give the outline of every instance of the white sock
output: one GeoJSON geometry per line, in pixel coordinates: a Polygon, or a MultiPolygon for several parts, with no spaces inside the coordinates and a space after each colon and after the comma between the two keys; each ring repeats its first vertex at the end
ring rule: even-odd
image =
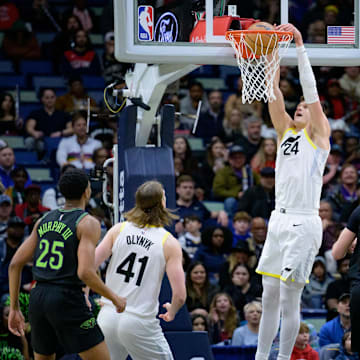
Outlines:
{"type": "Polygon", "coordinates": [[[280,281],[279,279],[267,276],[263,276],[262,281],[263,286],[262,303],[262,314],[260,324],[258,342],[257,350],[255,360],[267,360],[270,352],[273,341],[278,331],[280,319],[280,281]]]}
{"type": "Polygon", "coordinates": [[[300,304],[301,296],[304,284],[295,283],[289,280],[286,282],[281,281],[280,288],[280,299],[282,318],[280,332],[280,345],[279,354],[276,360],[288,360],[290,359],[299,330],[300,324],[300,304]]]}

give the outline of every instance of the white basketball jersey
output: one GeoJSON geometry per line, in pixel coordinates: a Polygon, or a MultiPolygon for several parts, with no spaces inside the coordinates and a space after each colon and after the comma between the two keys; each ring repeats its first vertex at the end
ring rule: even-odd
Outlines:
{"type": "Polygon", "coordinates": [[[320,148],[315,145],[310,138],[305,129],[297,132],[292,128],[286,130],[277,151],[275,179],[276,208],[283,208],[305,210],[317,210],[319,207],[324,170],[329,151],[320,148]]]}
{"type": "MultiPolygon", "coordinates": [[[[116,294],[127,299],[126,312],[146,317],[151,316],[156,316],[158,312],[158,298],[166,264],[163,249],[163,244],[166,240],[169,234],[165,229],[157,227],[150,227],[140,228],[129,222],[124,222],[112,248],[112,256],[106,274],[106,285],[112,289],[116,294]]],[[[111,303],[108,299],[102,298],[105,303],[111,303]]]]}

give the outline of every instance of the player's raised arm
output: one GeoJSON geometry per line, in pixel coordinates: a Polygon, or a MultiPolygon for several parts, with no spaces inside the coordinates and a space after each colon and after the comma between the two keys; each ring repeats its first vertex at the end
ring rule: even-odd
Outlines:
{"type": "Polygon", "coordinates": [[[299,30],[293,24],[284,24],[279,26],[275,29],[282,31],[289,31],[293,33],[295,42],[298,61],[298,66],[300,82],[302,89],[305,102],[307,105],[311,115],[310,128],[312,133],[318,135],[326,137],[330,137],[330,127],[321,105],[316,85],[316,81],[306,50],[304,46],[302,36],[299,30]]]}
{"type": "Polygon", "coordinates": [[[111,300],[117,309],[118,313],[124,311],[126,304],[126,299],[116,295],[113,291],[109,289],[97,275],[95,267],[95,248],[99,238],[100,238],[100,225],[98,221],[91,216],[85,216],[79,223],[77,227],[77,235],[80,240],[78,250],[78,277],[93,290],[99,294],[111,300]]]}
{"type": "Polygon", "coordinates": [[[171,321],[174,319],[177,312],[184,304],[186,300],[186,295],[185,280],[184,271],[182,265],[182,251],[179,242],[170,234],[164,245],[164,253],[166,261],[166,272],[171,286],[172,292],[172,296],[171,303],[167,303],[163,305],[166,309],[168,311],[164,314],[159,315],[159,317],[166,321],[171,321]]]}
{"type": "Polygon", "coordinates": [[[9,330],[14,334],[18,336],[24,335],[24,329],[25,323],[19,307],[19,296],[21,277],[22,270],[26,263],[30,262],[32,260],[37,244],[38,237],[37,236],[37,230],[40,220],[38,220],[33,229],[31,234],[19,248],[16,252],[9,266],[9,281],[10,303],[10,310],[8,324],[9,322],[9,330]]]}
{"type": "Polygon", "coordinates": [[[278,138],[281,139],[283,134],[287,128],[291,127],[291,118],[286,111],[285,106],[283,95],[279,87],[280,77],[280,68],[278,67],[275,74],[273,85],[274,94],[277,99],[268,103],[268,107],[272,123],[274,127],[277,132],[278,138]]]}

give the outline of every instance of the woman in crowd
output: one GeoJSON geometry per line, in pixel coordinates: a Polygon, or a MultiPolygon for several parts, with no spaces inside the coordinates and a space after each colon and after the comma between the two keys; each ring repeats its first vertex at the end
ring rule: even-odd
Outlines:
{"type": "Polygon", "coordinates": [[[211,343],[215,344],[232,338],[234,330],[235,330],[238,324],[238,319],[236,309],[233,303],[232,298],[226,293],[222,292],[215,295],[210,305],[209,324],[210,331],[211,343]]]}
{"type": "Polygon", "coordinates": [[[201,184],[205,191],[205,195],[207,198],[211,198],[212,185],[216,172],[224,167],[228,156],[228,152],[224,144],[219,137],[214,137],[208,146],[205,159],[201,166],[201,184]]]}
{"type": "Polygon", "coordinates": [[[275,166],[277,147],[276,140],[273,138],[266,138],[262,140],[262,141],[259,149],[254,156],[251,161],[251,167],[253,171],[259,174],[261,169],[265,167],[270,167],[275,168],[275,166]]]}
{"type": "Polygon", "coordinates": [[[173,150],[173,154],[174,158],[176,157],[180,158],[183,162],[183,173],[190,175],[196,174],[197,168],[198,170],[198,165],[197,161],[192,155],[192,153],[191,148],[187,139],[183,136],[176,136],[174,141],[173,150]]]}
{"type": "Polygon", "coordinates": [[[15,107],[15,102],[13,96],[9,93],[4,92],[0,94],[0,135],[21,135],[22,120],[17,117],[15,107]]]}
{"type": "Polygon", "coordinates": [[[231,284],[225,287],[224,291],[230,295],[234,301],[235,306],[239,313],[240,320],[244,320],[244,314],[243,309],[246,304],[252,301],[256,300],[261,297],[262,293],[261,287],[255,282],[251,282],[251,275],[250,268],[245,264],[238,263],[233,269],[231,275],[231,284]]]}
{"type": "Polygon", "coordinates": [[[232,146],[234,142],[239,136],[243,135],[243,117],[240,110],[237,108],[232,108],[229,112],[225,114],[223,122],[223,130],[220,135],[221,140],[228,146],[232,146]]]}
{"type": "Polygon", "coordinates": [[[206,315],[209,310],[211,300],[217,289],[216,285],[211,285],[209,281],[207,270],[203,263],[196,261],[191,263],[186,273],[186,285],[187,295],[186,304],[189,312],[193,312],[194,310],[201,309],[206,311],[202,313],[206,315]]]}
{"type": "Polygon", "coordinates": [[[201,235],[201,244],[199,248],[196,252],[194,256],[194,260],[202,261],[209,273],[210,282],[217,283],[219,278],[219,273],[223,264],[225,263],[226,259],[226,255],[230,250],[232,242],[232,236],[231,232],[228,228],[222,227],[209,227],[204,230],[201,235]]]}

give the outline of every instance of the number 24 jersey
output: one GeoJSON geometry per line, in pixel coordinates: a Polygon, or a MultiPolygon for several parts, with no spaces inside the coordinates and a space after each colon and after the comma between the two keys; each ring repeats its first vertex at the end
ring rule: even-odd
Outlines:
{"type": "Polygon", "coordinates": [[[305,128],[297,133],[293,128],[289,128],[285,132],[277,150],[275,181],[276,203],[276,208],[307,209],[318,209],[320,200],[323,177],[324,170],[329,151],[318,147],[312,142],[305,128]]]}

